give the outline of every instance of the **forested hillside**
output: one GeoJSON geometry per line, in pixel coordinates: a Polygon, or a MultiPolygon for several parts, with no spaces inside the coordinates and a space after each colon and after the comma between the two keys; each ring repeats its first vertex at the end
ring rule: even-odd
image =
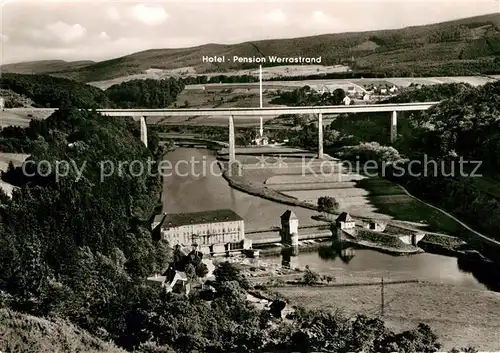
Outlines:
{"type": "Polygon", "coordinates": [[[490,236],[499,240],[498,225],[500,217],[500,81],[477,88],[470,87],[465,89],[422,114],[415,114],[411,120],[412,134],[402,137],[396,147],[412,160],[432,159],[440,162],[437,169],[429,168],[424,176],[423,163],[420,168],[413,167],[423,175],[419,177],[409,177],[407,172],[402,178],[392,177],[417,195],[450,211],[472,226],[490,236]],[[460,158],[465,162],[460,170],[460,158]]]}
{"type": "Polygon", "coordinates": [[[72,80],[44,75],[5,74],[0,75],[0,88],[14,92],[30,98],[34,102],[37,107],[57,107],[61,105],[62,101],[68,100],[77,107],[84,108],[96,108],[109,106],[108,99],[103,91],[95,87],[77,82],[72,80]]]}
{"type": "MultiPolygon", "coordinates": [[[[13,95],[22,95],[32,100],[35,107],[53,108],[68,103],[80,108],[165,108],[174,102],[178,94],[183,90],[185,85],[184,81],[171,78],[163,80],[134,80],[111,86],[105,91],[90,85],[63,78],[54,77],[45,75],[3,74],[0,78],[0,88],[5,92],[13,92],[13,95]]],[[[7,107],[22,106],[19,101],[10,99],[7,107]]]]}
{"type": "MultiPolygon", "coordinates": [[[[378,75],[391,77],[410,76],[435,76],[470,75],[500,73],[500,15],[496,14],[486,15],[430,25],[409,27],[400,29],[350,33],[326,34],[308,37],[287,39],[259,40],[231,45],[217,44],[208,44],[192,48],[148,50],[76,68],[68,68],[57,71],[47,68],[52,74],[84,82],[101,81],[129,75],[141,73],[150,68],[161,69],[177,69],[191,67],[199,73],[227,71],[233,69],[255,69],[255,64],[240,64],[227,61],[223,63],[202,63],[201,56],[239,56],[244,57],[277,55],[285,57],[289,56],[322,57],[322,64],[327,65],[343,64],[349,65],[354,72],[362,72],[367,77],[378,75]]],[[[2,67],[3,72],[26,72],[26,64],[12,64],[2,67]]],[[[33,68],[41,66],[33,62],[33,68]]]]}

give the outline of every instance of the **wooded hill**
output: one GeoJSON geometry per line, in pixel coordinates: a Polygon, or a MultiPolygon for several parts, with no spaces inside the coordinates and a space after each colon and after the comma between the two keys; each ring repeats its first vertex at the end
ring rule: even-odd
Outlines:
{"type": "MultiPolygon", "coordinates": [[[[55,69],[50,65],[41,65],[37,62],[32,63],[33,72],[46,73],[85,82],[100,81],[143,72],[149,68],[172,69],[187,67],[194,67],[198,73],[215,72],[222,72],[234,69],[255,68],[255,65],[230,63],[216,64],[202,63],[201,57],[217,55],[234,56],[321,56],[325,65],[343,64],[349,65],[354,72],[359,71],[375,75],[400,76],[431,76],[470,75],[500,73],[500,14],[492,14],[423,26],[417,26],[392,30],[331,34],[289,39],[267,40],[248,42],[233,45],[209,44],[190,48],[149,50],[77,68],[72,65],[65,69],[55,69]]],[[[6,65],[1,68],[3,72],[26,72],[30,70],[28,63],[6,65]]]]}
{"type": "Polygon", "coordinates": [[[3,92],[8,92],[5,105],[8,108],[24,106],[28,98],[35,107],[58,107],[65,102],[81,108],[162,108],[167,107],[174,102],[178,94],[183,90],[185,85],[184,81],[171,78],[163,80],[156,80],[150,79],[129,81],[111,86],[105,91],[90,85],[68,79],[44,75],[9,74],[5,74],[0,77],[0,88],[3,92]]]}

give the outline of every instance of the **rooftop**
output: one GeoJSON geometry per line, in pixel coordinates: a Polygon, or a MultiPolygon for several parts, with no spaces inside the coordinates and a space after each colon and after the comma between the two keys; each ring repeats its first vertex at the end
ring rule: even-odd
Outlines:
{"type": "Polygon", "coordinates": [[[290,220],[294,219],[298,219],[294,212],[290,210],[288,210],[284,212],[281,217],[282,219],[286,219],[290,220]]]}
{"type": "Polygon", "coordinates": [[[160,227],[177,227],[185,225],[194,224],[201,224],[223,222],[230,222],[243,220],[243,218],[230,209],[222,209],[218,210],[215,210],[191,213],[167,214],[163,217],[163,220],[160,227]]]}
{"type": "Polygon", "coordinates": [[[158,214],[160,215],[156,215],[154,218],[153,222],[161,222],[165,215],[163,214],[158,214]]]}
{"type": "Polygon", "coordinates": [[[342,212],[336,220],[336,222],[352,222],[354,221],[350,215],[346,212],[342,212]]]}

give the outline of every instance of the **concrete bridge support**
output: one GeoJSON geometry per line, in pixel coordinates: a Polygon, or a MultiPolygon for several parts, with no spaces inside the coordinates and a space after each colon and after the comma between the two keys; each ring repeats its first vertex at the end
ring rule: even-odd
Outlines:
{"type": "Polygon", "coordinates": [[[230,164],[236,162],[235,151],[235,138],[234,123],[234,119],[232,115],[230,115],[229,118],[229,162],[230,164]]]}
{"type": "Polygon", "coordinates": [[[393,111],[391,116],[390,125],[390,143],[394,143],[396,139],[397,135],[397,111],[393,111]]]}
{"type": "Polygon", "coordinates": [[[319,113],[318,116],[318,158],[321,159],[323,158],[323,124],[322,113],[319,113]]]}
{"type": "Polygon", "coordinates": [[[141,143],[142,141],[147,148],[148,146],[147,131],[147,127],[145,118],[143,115],[140,119],[140,129],[141,143]]]}

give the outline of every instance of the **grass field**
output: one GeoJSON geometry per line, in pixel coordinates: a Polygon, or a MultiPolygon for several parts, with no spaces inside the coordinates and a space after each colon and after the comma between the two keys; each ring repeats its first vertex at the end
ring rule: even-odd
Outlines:
{"type": "Polygon", "coordinates": [[[337,182],[351,181],[364,179],[367,178],[358,174],[339,174],[335,173],[332,175],[284,175],[274,176],[267,179],[265,183],[270,185],[275,184],[283,185],[284,184],[311,183],[337,182]]]}
{"type": "MultiPolygon", "coordinates": [[[[385,299],[383,319],[390,328],[397,331],[414,328],[419,322],[423,322],[431,326],[438,335],[446,350],[456,347],[463,347],[472,345],[481,350],[496,351],[500,350],[500,293],[471,289],[463,287],[443,284],[419,283],[388,285],[384,288],[385,299]]],[[[350,315],[361,313],[372,316],[378,316],[380,312],[380,286],[360,286],[356,287],[288,287],[274,288],[272,289],[290,299],[292,305],[300,305],[313,309],[321,309],[330,310],[341,309],[345,314],[350,315]]],[[[357,274],[361,277],[365,274],[357,274]]]]}
{"type": "Polygon", "coordinates": [[[6,153],[0,153],[0,171],[6,171],[8,167],[9,162],[12,161],[15,167],[16,166],[20,166],[23,162],[28,156],[27,154],[6,153]]]}

